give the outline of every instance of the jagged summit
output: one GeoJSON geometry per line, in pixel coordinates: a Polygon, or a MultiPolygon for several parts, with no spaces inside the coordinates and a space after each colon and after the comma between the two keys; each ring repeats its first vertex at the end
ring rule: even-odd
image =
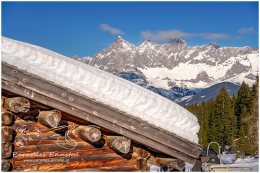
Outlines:
{"type": "Polygon", "coordinates": [[[112,48],[117,49],[119,48],[124,49],[130,49],[128,48],[132,49],[136,47],[135,46],[124,39],[123,38],[122,36],[117,36],[117,37],[111,45],[112,48]]]}
{"type": "Polygon", "coordinates": [[[123,39],[123,38],[120,34],[119,36],[118,34],[117,39],[123,39]]]}
{"type": "Polygon", "coordinates": [[[216,49],[220,48],[220,47],[216,42],[212,42],[207,45],[210,46],[211,46],[215,48],[216,49]]]}
{"type": "Polygon", "coordinates": [[[235,84],[242,83],[243,80],[251,86],[254,82],[259,71],[258,64],[259,55],[258,50],[251,47],[220,47],[215,43],[211,43],[198,46],[186,46],[186,41],[179,38],[175,38],[171,40],[171,43],[161,44],[154,43],[150,40],[146,40],[138,46],[136,46],[128,42],[121,37],[118,37],[108,48],[104,49],[95,55],[91,60],[84,58],[85,62],[97,68],[111,72],[117,72],[115,73],[125,76],[122,78],[130,79],[135,83],[173,100],[177,98],[190,99],[192,94],[219,83],[224,82],[230,82],[235,84]]]}
{"type": "Polygon", "coordinates": [[[180,38],[174,38],[170,39],[170,44],[177,45],[187,45],[187,42],[184,40],[180,38]]]}
{"type": "Polygon", "coordinates": [[[114,39],[114,43],[120,43],[125,41],[122,36],[117,36],[115,40],[114,39]]]}
{"type": "Polygon", "coordinates": [[[142,42],[139,46],[139,47],[148,46],[152,45],[153,44],[152,40],[146,40],[142,42]]]}
{"type": "Polygon", "coordinates": [[[236,83],[245,80],[249,83],[253,82],[258,71],[258,53],[255,49],[248,47],[224,47],[220,48],[216,43],[211,43],[199,46],[186,46],[186,41],[180,38],[175,38],[171,39],[171,43],[163,44],[154,43],[150,40],[146,40],[138,46],[130,43],[120,36],[115,39],[112,45],[95,55],[89,64],[101,69],[109,71],[117,70],[118,71],[126,71],[128,66],[136,68],[142,72],[146,78],[156,86],[163,88],[168,88],[172,86],[199,88],[203,88],[210,85],[215,82],[223,81],[227,80],[236,83]],[[241,62],[240,64],[236,64],[236,62],[241,62]]]}

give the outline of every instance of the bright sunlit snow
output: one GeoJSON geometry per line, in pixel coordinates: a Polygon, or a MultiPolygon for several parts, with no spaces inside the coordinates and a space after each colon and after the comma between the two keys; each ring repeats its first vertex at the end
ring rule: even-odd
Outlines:
{"type": "Polygon", "coordinates": [[[146,89],[118,77],[67,57],[37,46],[17,41],[2,37],[2,61],[50,81],[79,93],[88,97],[104,103],[105,104],[136,117],[176,134],[193,142],[198,143],[198,138],[199,126],[197,118],[191,113],[185,109],[171,101],[146,89]]]}

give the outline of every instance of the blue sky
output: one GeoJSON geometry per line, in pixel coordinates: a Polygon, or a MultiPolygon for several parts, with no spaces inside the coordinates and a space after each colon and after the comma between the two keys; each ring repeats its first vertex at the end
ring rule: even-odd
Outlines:
{"type": "Polygon", "coordinates": [[[118,34],[130,42],[139,45],[144,39],[150,39],[158,43],[162,43],[166,42],[173,37],[180,37],[186,40],[189,45],[199,45],[211,42],[215,42],[221,46],[248,46],[258,47],[258,2],[2,2],[2,35],[11,38],[27,42],[41,46],[60,53],[67,56],[77,55],[81,57],[87,55],[93,56],[97,52],[111,44],[118,34]]]}

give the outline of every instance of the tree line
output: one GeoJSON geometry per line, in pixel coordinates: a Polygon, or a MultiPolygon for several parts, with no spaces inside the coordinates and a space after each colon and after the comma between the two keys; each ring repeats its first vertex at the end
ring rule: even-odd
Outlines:
{"type": "Polygon", "coordinates": [[[258,106],[258,95],[259,97],[258,84],[259,81],[258,76],[256,81],[251,88],[244,81],[241,85],[237,95],[230,96],[226,88],[223,86],[220,90],[216,98],[207,102],[203,102],[199,104],[195,104],[186,106],[187,109],[197,116],[200,125],[199,138],[199,143],[203,146],[207,146],[209,142],[215,141],[219,143],[223,152],[224,148],[234,150],[232,151],[241,156],[245,156],[247,154],[254,155],[258,155],[258,115],[259,111],[258,106]]]}

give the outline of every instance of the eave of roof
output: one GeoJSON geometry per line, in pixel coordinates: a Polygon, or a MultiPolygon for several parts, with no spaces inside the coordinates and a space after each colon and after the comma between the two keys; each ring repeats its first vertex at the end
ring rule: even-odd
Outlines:
{"type": "Polygon", "coordinates": [[[154,149],[182,160],[189,163],[194,164],[199,156],[202,150],[200,146],[176,135],[148,123],[142,120],[126,114],[101,103],[97,102],[63,87],[55,84],[39,77],[28,73],[6,63],[2,63],[2,88],[6,90],[28,98],[68,113],[82,119],[86,120],[103,127],[132,139],[154,149]]]}

